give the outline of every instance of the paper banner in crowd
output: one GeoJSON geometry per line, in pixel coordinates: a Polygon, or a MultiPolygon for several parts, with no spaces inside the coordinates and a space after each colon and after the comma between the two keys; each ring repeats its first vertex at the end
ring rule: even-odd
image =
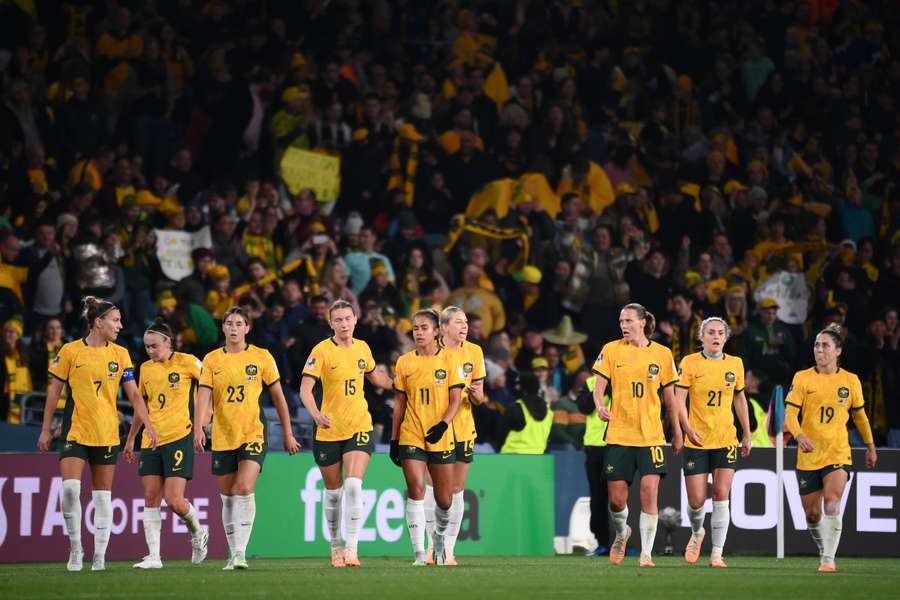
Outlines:
{"type": "Polygon", "coordinates": [[[196,232],[192,233],[181,231],[155,229],[157,258],[166,277],[174,281],[179,281],[192,273],[193,267],[191,252],[197,248],[212,248],[212,242],[209,226],[206,226],[196,232]]]}
{"type": "Polygon", "coordinates": [[[303,189],[310,189],[315,192],[318,201],[325,202],[337,200],[340,190],[340,161],[339,157],[303,150],[291,147],[286,150],[281,161],[281,174],[291,194],[297,194],[303,189]]]}
{"type": "Polygon", "coordinates": [[[754,298],[757,303],[766,298],[774,299],[779,305],[777,316],[782,322],[793,325],[803,324],[806,320],[809,306],[810,290],[803,273],[796,274],[785,271],[778,271],[758,286],[754,293],[754,298]]]}

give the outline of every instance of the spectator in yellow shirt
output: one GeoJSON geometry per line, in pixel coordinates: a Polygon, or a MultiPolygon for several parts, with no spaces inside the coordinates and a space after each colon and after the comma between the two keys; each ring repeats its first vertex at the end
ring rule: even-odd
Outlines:
{"type": "Polygon", "coordinates": [[[463,285],[453,291],[447,301],[449,305],[459,306],[468,314],[476,314],[482,319],[484,336],[488,336],[496,331],[502,330],[506,324],[506,316],[502,302],[496,294],[480,287],[481,271],[476,265],[468,264],[463,271],[463,285]]]}

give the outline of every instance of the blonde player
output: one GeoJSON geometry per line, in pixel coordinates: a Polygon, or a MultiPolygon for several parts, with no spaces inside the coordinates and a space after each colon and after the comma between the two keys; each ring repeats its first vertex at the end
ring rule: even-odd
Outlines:
{"type": "MultiPolygon", "coordinates": [[[[460,307],[449,306],[440,313],[441,345],[450,357],[465,385],[460,406],[453,423],[456,440],[456,460],[454,464],[453,498],[450,510],[448,530],[444,537],[445,565],[456,566],[455,547],[464,512],[464,493],[467,476],[474,458],[476,431],[471,406],[481,404],[483,400],[483,384],[486,372],[482,348],[466,340],[468,325],[466,314],[460,307]]],[[[433,564],[435,504],[433,487],[427,482],[425,496],[426,534],[429,544],[426,559],[426,564],[433,564]]]]}
{"type": "Polygon", "coordinates": [[[146,406],[140,397],[134,378],[132,362],[126,349],[114,343],[122,327],[120,310],[110,302],[89,296],[84,298],[82,315],[88,323],[89,332],[85,338],[65,344],[51,364],[49,372],[52,377],[45,406],[43,425],[38,444],[41,452],[49,450],[52,438],[51,425],[63,385],[68,385],[70,392],[67,399],[60,442],[60,467],[62,478],[62,511],[70,543],[70,551],[67,567],[68,571],[81,571],[83,564],[83,552],[81,542],[82,511],[81,506],[81,479],[85,463],[90,464],[93,487],[92,495],[94,506],[94,554],[91,569],[95,571],[105,570],[105,554],[109,539],[113,512],[111,492],[119,446],[119,419],[115,402],[120,384],[134,409],[135,419],[145,423],[149,447],[156,448],[158,436],[148,416],[146,406]]]}
{"type": "Polygon", "coordinates": [[[796,438],[799,451],[797,457],[797,474],[800,494],[810,533],[819,550],[820,560],[819,572],[836,572],[835,556],[841,534],[840,504],[848,478],[846,467],[853,465],[846,425],[850,415],[867,448],[865,459],[868,468],[875,468],[877,455],[870,426],[864,410],[864,400],[859,378],[854,374],[840,368],[838,362],[842,349],[841,327],[832,323],[816,336],[814,344],[815,367],[795,373],[786,401],[786,424],[791,434],[796,438]],[[802,424],[798,418],[802,410],[802,424]],[[823,500],[825,516],[822,517],[823,500]]]}
{"type": "Polygon", "coordinates": [[[217,484],[223,504],[222,518],[230,555],[224,570],[247,569],[246,550],[251,534],[256,511],[255,484],[261,472],[267,450],[266,425],[259,402],[262,391],[267,390],[276,409],[284,434],[284,449],[290,454],[298,453],[300,446],[293,435],[288,410],[280,384],[278,371],[274,359],[268,351],[246,343],[246,336],[251,326],[251,319],[242,308],[235,306],[226,311],[222,325],[226,345],[207,354],[203,360],[195,410],[194,433],[194,449],[203,453],[206,441],[204,429],[214,411],[215,417],[212,430],[213,474],[217,476],[217,484]]]}
{"type": "Polygon", "coordinates": [[[607,343],[593,365],[593,372],[599,376],[593,392],[595,406],[601,419],[609,422],[607,433],[607,450],[604,471],[608,484],[610,514],[616,535],[610,550],[610,559],[613,564],[621,564],[632,529],[627,524],[629,486],[637,470],[640,477],[641,514],[640,518],[641,548],[640,567],[655,567],[651,556],[658,520],[657,496],[660,479],[667,473],[663,447],[665,440],[660,413],[660,392],[664,395],[673,434],[672,447],[676,455],[684,445],[679,420],[679,411],[673,388],[677,378],[671,350],[649,339],[655,328],[655,317],[640,304],[632,303],[622,308],[619,318],[622,339],[607,343]],[[607,386],[611,386],[612,408],[607,408],[603,398],[607,386]]]}
{"type": "Polygon", "coordinates": [[[386,374],[378,370],[370,349],[365,342],[352,338],[357,318],[350,303],[338,299],[329,307],[329,319],[334,335],[316,345],[311,352],[303,368],[300,392],[301,400],[317,424],[313,450],[314,458],[320,469],[325,486],[323,505],[324,517],[329,529],[332,545],[331,561],[333,567],[360,566],[357,551],[362,512],[362,483],[374,446],[372,435],[373,426],[363,388],[365,378],[378,387],[389,388],[393,384],[386,374]],[[342,542],[340,533],[342,496],[345,491],[347,496],[347,511],[345,517],[346,543],[342,542]]]}
{"type": "Polygon", "coordinates": [[[680,367],[680,377],[676,387],[676,398],[682,413],[681,422],[685,433],[684,472],[688,498],[692,534],[685,551],[685,561],[695,563],[698,559],[705,534],[704,524],[708,474],[713,476],[713,509],[711,519],[712,536],[711,567],[723,568],[727,566],[722,557],[723,549],[730,521],[729,498],[737,460],[737,440],[732,413],[732,405],[743,429],[741,456],[748,457],[751,447],[751,439],[747,401],[744,395],[744,370],[741,358],[724,354],[723,349],[730,335],[730,328],[724,320],[718,317],[710,317],[701,322],[698,332],[698,339],[702,345],[702,351],[685,356],[680,367]],[[688,393],[690,398],[690,413],[683,409],[688,393]]]}
{"type": "Polygon", "coordinates": [[[421,310],[413,315],[413,333],[416,349],[401,356],[395,367],[395,388],[396,392],[391,441],[391,458],[396,465],[402,466],[408,489],[407,522],[415,556],[414,566],[425,565],[425,514],[424,501],[426,477],[430,475],[434,487],[436,528],[433,539],[433,558],[437,565],[445,565],[444,537],[448,531],[453,495],[456,443],[451,427],[461,402],[461,391],[466,386],[453,357],[439,346],[439,315],[434,310],[421,310]]]}
{"type": "MultiPolygon", "coordinates": [[[[144,346],[150,359],[141,365],[139,390],[148,407],[149,416],[159,436],[159,445],[154,449],[148,448],[146,432],[143,436],[139,467],[145,498],[142,521],[149,554],[133,567],[141,569],[161,569],[160,540],[162,526],[161,503],[164,497],[169,508],[184,521],[191,535],[193,564],[201,564],[207,554],[208,532],[200,526],[195,509],[185,498],[186,484],[193,477],[194,455],[191,412],[202,364],[195,356],[173,351],[173,329],[161,318],[157,318],[144,333],[144,346]]],[[[134,443],[141,424],[134,420],[125,445],[124,454],[129,462],[135,462],[134,443]]]]}

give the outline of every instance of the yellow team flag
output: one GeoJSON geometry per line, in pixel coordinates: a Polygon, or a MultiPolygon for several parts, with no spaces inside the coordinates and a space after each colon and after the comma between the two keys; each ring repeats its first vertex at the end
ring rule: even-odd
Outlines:
{"type": "Polygon", "coordinates": [[[610,180],[604,169],[596,163],[591,160],[586,180],[576,186],[571,174],[571,169],[564,174],[557,188],[556,195],[560,198],[568,192],[574,192],[580,195],[583,202],[587,203],[595,214],[602,214],[604,210],[615,202],[615,193],[610,180]]]}
{"type": "Polygon", "coordinates": [[[504,70],[499,62],[495,62],[491,71],[485,79],[482,87],[483,93],[496,103],[498,111],[510,100],[511,96],[507,77],[504,70]]]}
{"type": "Polygon", "coordinates": [[[466,217],[475,219],[491,208],[501,220],[509,213],[510,208],[524,201],[530,200],[536,203],[554,219],[560,211],[560,203],[559,198],[552,190],[545,176],[540,173],[526,173],[516,180],[508,178],[491,181],[475,193],[471,197],[465,213],[466,217]]]}

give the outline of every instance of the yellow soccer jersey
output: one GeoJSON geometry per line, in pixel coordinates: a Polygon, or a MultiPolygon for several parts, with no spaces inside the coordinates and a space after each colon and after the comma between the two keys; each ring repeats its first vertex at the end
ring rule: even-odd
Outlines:
{"type": "Polygon", "coordinates": [[[268,351],[249,344],[244,351],[229,354],[223,347],[209,353],[204,357],[199,384],[212,390],[214,416],[212,434],[212,450],[224,451],[236,449],[246,444],[265,442],[264,420],[259,401],[263,389],[279,381],[280,377],[274,359],[268,351]]]}
{"type": "MultiPolygon", "coordinates": [[[[442,353],[446,352],[450,361],[454,364],[458,374],[465,387],[469,386],[473,383],[482,380],[486,377],[486,368],[482,350],[479,346],[465,340],[462,347],[458,349],[443,348],[442,353]]],[[[472,410],[472,405],[468,393],[463,392],[459,410],[453,421],[453,425],[457,442],[476,440],[476,430],[472,410]]]]}
{"type": "MultiPolygon", "coordinates": [[[[192,423],[194,388],[200,378],[202,363],[193,355],[176,352],[165,362],[149,360],[141,364],[139,389],[148,406],[150,418],[159,437],[159,446],[181,439],[192,431],[192,423]]],[[[142,440],[142,446],[146,448],[150,443],[145,431],[142,440]]]]}
{"type": "Polygon", "coordinates": [[[612,389],[611,416],[607,432],[607,444],[643,447],[666,444],[660,412],[661,404],[659,392],[663,388],[676,382],[677,376],[671,350],[653,341],[646,346],[638,348],[621,339],[605,344],[594,365],[593,372],[607,379],[612,389]]]}
{"type": "Polygon", "coordinates": [[[725,354],[721,359],[710,359],[699,352],[685,356],[681,363],[679,380],[677,386],[689,390],[689,423],[702,437],[702,446],[696,446],[685,437],[685,446],[692,448],[717,449],[738,445],[733,419],[732,409],[734,393],[744,390],[744,370],[742,360],[738,357],[725,354]]]}
{"type": "Polygon", "coordinates": [[[316,392],[321,398],[320,410],[331,419],[331,427],[327,429],[316,428],[316,441],[341,441],[349,439],[359,432],[370,432],[373,426],[363,388],[365,375],[374,371],[376,364],[369,347],[364,341],[353,339],[351,347],[341,347],[330,337],[316,345],[311,352],[304,366],[302,375],[312,377],[317,381],[316,392]]]}
{"type": "Polygon", "coordinates": [[[119,423],[116,400],[120,383],[134,380],[133,367],[130,356],[124,347],[109,342],[105,347],[91,347],[82,339],[65,344],[51,364],[49,374],[67,383],[71,392],[67,401],[64,420],[64,430],[65,440],[88,446],[119,446],[119,423]]]}
{"type": "Polygon", "coordinates": [[[406,394],[406,409],[400,431],[399,441],[401,445],[415,446],[430,452],[447,452],[455,448],[454,431],[450,428],[436,444],[429,444],[425,442],[426,431],[441,420],[449,405],[449,392],[450,388],[465,387],[465,383],[457,369],[454,368],[455,360],[443,349],[433,356],[420,356],[415,350],[400,356],[395,366],[395,390],[406,394]]]}
{"type": "Polygon", "coordinates": [[[852,463],[847,427],[850,411],[864,410],[864,401],[860,381],[856,375],[841,368],[835,374],[821,374],[814,367],[796,373],[785,402],[787,412],[802,412],[801,431],[815,444],[816,449],[810,453],[797,451],[797,470],[816,470],[831,465],[852,463]]]}

